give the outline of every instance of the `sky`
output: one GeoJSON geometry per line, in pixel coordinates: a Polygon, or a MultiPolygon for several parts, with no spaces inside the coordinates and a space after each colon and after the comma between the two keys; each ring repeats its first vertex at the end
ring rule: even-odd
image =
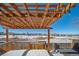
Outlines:
{"type": "MultiPolygon", "coordinates": [[[[51,29],[51,33],[55,33],[64,34],[79,34],[79,4],[76,4],[76,7],[72,8],[70,11],[70,13],[66,12],[68,13],[65,14],[60,18],[52,24],[51,23],[51,27],[54,29],[51,29]]],[[[26,32],[35,33],[47,33],[47,29],[40,29],[42,30],[38,29],[31,29],[33,30],[23,29],[25,30],[20,29],[16,30],[17,29],[10,29],[9,32],[18,33],[18,32],[21,33],[28,33],[26,32]]],[[[5,30],[1,25],[0,28],[0,32],[5,32],[5,30]]]]}
{"type": "Polygon", "coordinates": [[[76,4],[76,7],[75,7],[70,10],[70,14],[68,13],[65,14],[53,24],[50,26],[54,28],[54,32],[59,33],[66,33],[71,34],[69,33],[74,34],[79,34],[79,4],[76,4]]]}

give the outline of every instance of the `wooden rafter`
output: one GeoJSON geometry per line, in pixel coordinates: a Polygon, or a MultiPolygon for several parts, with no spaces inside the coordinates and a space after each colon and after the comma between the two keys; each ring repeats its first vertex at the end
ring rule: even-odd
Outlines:
{"type": "Polygon", "coordinates": [[[18,25],[12,24],[14,23],[13,22],[9,20],[5,12],[1,10],[0,12],[2,13],[4,17],[2,19],[2,15],[1,17],[0,24],[4,24],[4,26],[5,26],[12,27],[10,26],[14,27],[14,26],[15,25],[15,27],[18,25]],[[5,22],[2,22],[3,21],[5,22]]]}
{"type": "Polygon", "coordinates": [[[0,22],[0,24],[7,27],[8,28],[13,28],[14,26],[10,24],[8,24],[5,22],[0,22]]]}
{"type": "Polygon", "coordinates": [[[64,9],[64,11],[63,9],[61,14],[59,14],[58,18],[54,17],[48,24],[47,26],[49,26],[53,23],[64,14],[71,8],[75,5],[74,3],[72,7],[71,6],[72,4],[68,4],[64,9]]]}
{"type": "Polygon", "coordinates": [[[8,27],[14,27],[14,26],[10,21],[6,20],[7,18],[2,19],[1,17],[0,19],[0,24],[8,27]]]}
{"type": "MultiPolygon", "coordinates": [[[[55,10],[52,12],[54,16],[59,9],[60,5],[61,4],[57,5],[56,10],[55,10]]],[[[45,25],[51,20],[47,20],[49,21],[46,21],[43,27],[48,25],[45,25]]],[[[53,19],[53,16],[52,17],[53,19]]]]}
{"type": "Polygon", "coordinates": [[[15,24],[13,19],[12,21],[11,19],[11,22],[9,19],[5,18],[0,20],[0,24],[4,25],[5,26],[10,27],[10,28],[16,27],[20,28],[21,24],[19,27],[19,24],[15,24]],[[6,19],[7,19],[7,20],[6,21],[6,19]],[[13,27],[11,27],[11,26],[12,26],[13,27]]]}
{"type": "MultiPolygon", "coordinates": [[[[38,12],[39,4],[36,3],[35,8],[36,8],[35,13],[36,11],[36,18],[38,18],[38,12]]],[[[37,22],[35,22],[35,25],[38,29],[39,26],[37,22]]]]}
{"type": "Polygon", "coordinates": [[[7,9],[9,8],[7,7],[3,4],[1,3],[0,5],[3,5],[1,7],[6,11],[7,11],[10,16],[13,16],[14,14],[11,10],[7,9]]]}
{"type": "Polygon", "coordinates": [[[11,20],[12,18],[12,22],[13,22],[16,27],[17,25],[17,28],[23,27],[23,24],[19,23],[21,22],[18,22],[16,18],[12,17],[11,20]]]}
{"type": "MultiPolygon", "coordinates": [[[[15,20],[16,19],[12,19],[14,20],[17,22],[17,26],[18,25],[21,24],[20,26],[23,25],[22,27],[26,25],[24,25],[20,22],[19,23],[19,24],[18,23],[16,20],[19,20],[17,19],[15,20]]],[[[13,4],[10,5],[14,5],[12,6],[16,9],[14,10],[17,10],[17,7],[13,4]]],[[[4,15],[5,16],[7,15],[2,11],[1,11],[4,15]]],[[[6,10],[8,10],[8,8],[2,7],[6,10]]],[[[12,14],[12,11],[9,11],[9,14],[12,14]]],[[[18,15],[22,14],[18,11],[16,11],[20,14],[18,15]]],[[[3,4],[2,3],[2,5],[3,5],[3,4]]]]}
{"type": "Polygon", "coordinates": [[[27,20],[24,18],[20,18],[21,20],[24,24],[25,25],[29,28],[30,28],[30,25],[29,25],[27,20]]]}
{"type": "MultiPolygon", "coordinates": [[[[9,20],[9,18],[7,16],[3,18],[1,17],[0,24],[3,24],[4,26],[8,26],[8,27],[13,28],[13,27],[17,27],[20,28],[21,25],[19,25],[19,24],[22,24],[20,23],[18,24],[18,22],[16,20],[18,19],[15,20],[15,19],[9,20]],[[16,21],[17,23],[15,24],[15,21],[16,21]],[[11,27],[12,26],[12,27],[11,27]]],[[[22,27],[23,27],[23,26],[22,27]]]]}
{"type": "Polygon", "coordinates": [[[17,6],[13,3],[10,3],[10,4],[16,12],[18,15],[18,16],[22,17],[23,16],[21,12],[19,11],[17,6]]]}
{"type": "MultiPolygon", "coordinates": [[[[57,8],[57,5],[54,5],[53,2],[50,6],[50,7],[55,8],[57,8]]],[[[37,4],[29,4],[29,7],[34,7],[35,9],[36,5],[37,4]]],[[[16,6],[20,7],[24,6],[23,5],[19,3],[20,4],[16,4],[16,6]]],[[[46,2],[45,4],[41,5],[43,4],[39,4],[40,7],[45,7],[46,2]]],[[[6,5],[9,9],[11,6],[7,5],[6,5]]],[[[66,7],[66,5],[63,5],[62,8],[66,7]]]]}
{"type": "Polygon", "coordinates": [[[44,16],[40,25],[40,27],[42,27],[45,19],[46,17],[47,11],[48,13],[48,9],[50,5],[49,2],[46,6],[46,7],[45,11],[44,16]]]}
{"type": "Polygon", "coordinates": [[[0,10],[0,11],[2,15],[0,16],[4,15],[2,16],[7,17],[6,13],[2,10],[0,10]]]}
{"type": "Polygon", "coordinates": [[[39,6],[40,5],[36,3],[35,7],[36,9],[35,8],[36,16],[37,17],[38,17],[38,13],[39,9],[38,11],[39,6]]]}
{"type": "MultiPolygon", "coordinates": [[[[60,17],[60,14],[57,14],[58,11],[59,11],[60,9],[64,5],[63,3],[57,5],[56,10],[53,12],[53,15],[55,15],[50,18],[53,18],[52,21],[59,18],[58,17],[60,17]],[[57,15],[58,17],[53,17],[57,15]],[[59,15],[59,16],[58,15],[59,15]]],[[[44,27],[44,26],[48,26],[49,23],[49,24],[51,19],[46,22],[45,22],[46,24],[43,26],[44,27]]],[[[61,11],[61,12],[63,12],[61,11]]]]}
{"type": "Polygon", "coordinates": [[[46,28],[51,27],[49,26],[53,23],[59,18],[73,7],[74,7],[75,4],[74,3],[66,4],[66,5],[63,3],[57,4],[59,5],[55,4],[57,5],[51,4],[47,3],[49,4],[15,4],[11,3],[7,4],[0,3],[0,21],[1,23],[0,24],[10,28],[18,28],[16,29],[20,28],[24,28],[22,29],[26,28],[30,28],[28,29],[35,28],[46,28]],[[20,9],[21,6],[23,9],[20,9]]]}
{"type": "Polygon", "coordinates": [[[26,9],[27,15],[29,18],[31,25],[29,25],[33,27],[31,28],[34,28],[34,24],[30,16],[30,13],[28,9],[28,5],[27,4],[23,4],[23,5],[26,9]]]}
{"type": "Polygon", "coordinates": [[[22,24],[23,23],[26,27],[30,28],[29,24],[26,22],[24,18],[18,18],[22,24]]]}

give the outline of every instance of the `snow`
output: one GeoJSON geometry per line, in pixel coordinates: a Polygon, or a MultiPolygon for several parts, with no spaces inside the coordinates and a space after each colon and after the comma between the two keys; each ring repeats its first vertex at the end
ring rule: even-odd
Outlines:
{"type": "Polygon", "coordinates": [[[42,49],[36,50],[38,49],[36,49],[28,51],[27,55],[25,56],[49,56],[49,52],[48,54],[47,50],[42,49]]]}
{"type": "Polygon", "coordinates": [[[26,50],[13,50],[9,51],[6,53],[1,56],[22,56],[23,54],[26,50]]]}
{"type": "MultiPolygon", "coordinates": [[[[50,43],[72,43],[72,40],[66,39],[50,39],[50,43]]],[[[39,41],[45,41],[43,42],[47,41],[45,42],[48,43],[48,39],[44,39],[46,40],[38,40],[39,41]]]]}
{"type": "Polygon", "coordinates": [[[55,54],[52,55],[54,56],[64,56],[64,55],[59,53],[55,53],[55,54]]]}

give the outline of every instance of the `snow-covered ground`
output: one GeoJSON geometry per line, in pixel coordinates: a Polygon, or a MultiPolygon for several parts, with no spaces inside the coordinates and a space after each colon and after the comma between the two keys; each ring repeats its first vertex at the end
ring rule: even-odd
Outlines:
{"type": "Polygon", "coordinates": [[[13,50],[9,51],[6,53],[0,56],[22,56],[23,54],[26,50],[13,50]]]}
{"type": "MultiPolygon", "coordinates": [[[[14,41],[18,42],[17,41],[21,42],[19,41],[24,42],[29,42],[27,41],[31,42],[42,41],[46,41],[47,43],[48,39],[47,41],[47,36],[42,36],[36,35],[38,36],[32,36],[20,35],[14,35],[16,36],[9,35],[9,42],[11,38],[12,42],[13,41],[14,41]],[[12,38],[17,38],[15,39],[12,40],[12,38]],[[42,39],[39,39],[40,38],[42,39]]],[[[58,37],[60,36],[53,37],[55,36],[51,36],[50,43],[72,43],[72,38],[75,39],[79,39],[78,37],[75,37],[63,36],[58,37]]],[[[0,42],[5,42],[6,35],[5,37],[5,35],[0,35],[0,42]],[[5,39],[2,39],[3,38],[5,39]]]]}
{"type": "Polygon", "coordinates": [[[36,49],[28,51],[27,55],[25,56],[49,56],[49,52],[48,54],[47,50],[41,49],[40,50],[38,49],[39,50],[36,49]]]}
{"type": "MultiPolygon", "coordinates": [[[[26,56],[49,56],[49,52],[48,54],[47,50],[41,49],[39,50],[36,49],[28,51],[28,53],[26,53],[26,56]]],[[[13,50],[9,51],[6,53],[0,56],[22,56],[23,54],[26,50],[13,50]]]]}

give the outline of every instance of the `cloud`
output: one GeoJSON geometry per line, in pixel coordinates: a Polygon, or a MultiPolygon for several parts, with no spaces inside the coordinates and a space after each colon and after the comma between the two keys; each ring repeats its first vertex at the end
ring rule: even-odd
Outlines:
{"type": "Polygon", "coordinates": [[[77,17],[72,17],[71,21],[71,25],[75,28],[79,28],[79,17],[75,16],[77,17]]]}

